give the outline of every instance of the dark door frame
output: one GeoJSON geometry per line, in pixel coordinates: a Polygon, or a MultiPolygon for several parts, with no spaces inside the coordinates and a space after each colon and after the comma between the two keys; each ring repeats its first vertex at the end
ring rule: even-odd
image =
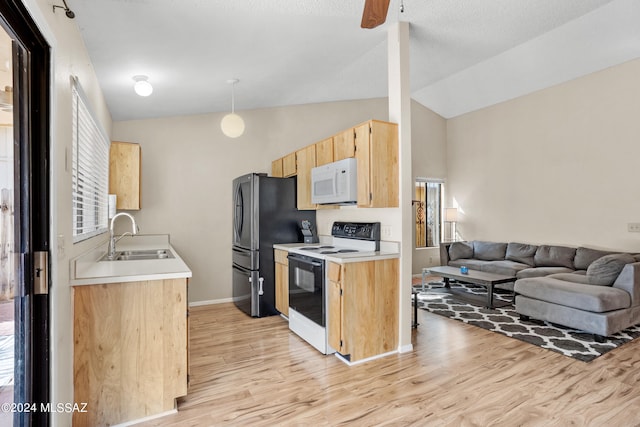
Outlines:
{"type": "Polygon", "coordinates": [[[48,426],[49,414],[40,410],[40,404],[47,404],[50,398],[49,297],[48,293],[36,295],[34,291],[34,252],[45,252],[50,254],[50,166],[49,113],[50,91],[50,47],[20,0],[3,0],[0,4],[0,23],[14,41],[13,67],[14,77],[14,130],[15,182],[16,244],[15,252],[19,255],[18,277],[16,290],[15,321],[16,326],[15,343],[15,383],[14,402],[37,404],[37,412],[15,413],[13,425],[29,425],[48,426]]]}

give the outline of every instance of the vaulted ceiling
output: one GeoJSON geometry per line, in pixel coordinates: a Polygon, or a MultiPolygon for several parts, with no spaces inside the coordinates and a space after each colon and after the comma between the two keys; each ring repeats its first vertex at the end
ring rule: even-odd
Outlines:
{"type": "Polygon", "coordinates": [[[445,117],[452,117],[640,57],[640,2],[633,0],[392,0],[386,24],[371,30],[359,28],[364,0],[67,0],[83,37],[114,120],[124,120],[227,111],[231,108],[231,87],[226,81],[235,77],[241,81],[235,86],[236,109],[241,110],[342,100],[387,97],[387,28],[399,20],[410,22],[410,73],[412,98],[445,117]],[[153,94],[145,98],[134,95],[132,77],[139,74],[147,75],[154,88],[153,94]]]}

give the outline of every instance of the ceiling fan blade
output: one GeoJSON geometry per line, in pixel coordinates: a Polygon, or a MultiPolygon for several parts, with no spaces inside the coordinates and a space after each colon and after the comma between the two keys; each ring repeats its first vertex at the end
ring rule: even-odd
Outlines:
{"type": "Polygon", "coordinates": [[[390,0],[365,0],[365,2],[361,24],[361,28],[366,28],[371,29],[377,27],[385,22],[390,2],[390,0]]]}

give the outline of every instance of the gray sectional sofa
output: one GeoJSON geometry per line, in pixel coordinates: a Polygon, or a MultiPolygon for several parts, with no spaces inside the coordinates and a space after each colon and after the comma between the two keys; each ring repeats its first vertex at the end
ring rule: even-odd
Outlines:
{"type": "Polygon", "coordinates": [[[441,264],[457,267],[466,266],[471,269],[514,276],[514,282],[498,286],[515,292],[515,310],[524,318],[529,317],[563,325],[594,334],[599,340],[640,322],[640,255],[600,250],[582,247],[575,248],[555,245],[535,245],[512,242],[508,243],[481,241],[443,243],[440,247],[441,264]]]}

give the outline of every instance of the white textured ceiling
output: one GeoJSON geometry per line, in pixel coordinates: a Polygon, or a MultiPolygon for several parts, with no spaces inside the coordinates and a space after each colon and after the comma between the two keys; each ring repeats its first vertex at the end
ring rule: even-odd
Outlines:
{"type": "Polygon", "coordinates": [[[392,0],[386,25],[370,30],[360,29],[360,21],[364,0],[67,0],[82,34],[114,120],[123,120],[226,111],[230,109],[231,87],[225,82],[233,77],[240,80],[235,89],[237,110],[387,96],[387,53],[386,38],[389,22],[410,21],[411,89],[413,99],[445,117],[452,117],[626,61],[640,56],[640,0],[404,0],[405,13],[399,13],[399,0],[392,0]],[[132,75],[146,74],[154,87],[154,93],[148,98],[137,97],[132,90],[132,75]]]}

